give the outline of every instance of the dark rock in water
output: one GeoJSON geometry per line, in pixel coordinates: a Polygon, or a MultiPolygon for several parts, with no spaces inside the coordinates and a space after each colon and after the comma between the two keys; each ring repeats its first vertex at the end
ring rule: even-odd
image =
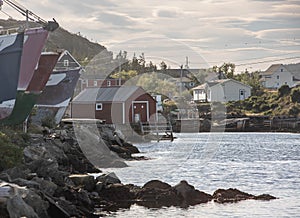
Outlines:
{"type": "Polygon", "coordinates": [[[104,187],[99,193],[100,198],[104,200],[105,202],[105,210],[112,211],[114,211],[120,208],[130,208],[130,207],[135,201],[135,194],[131,189],[131,185],[125,185],[118,183],[114,184],[111,184],[104,187]]]}
{"type": "Polygon", "coordinates": [[[213,194],[214,201],[220,203],[228,203],[237,202],[242,200],[253,199],[254,197],[255,196],[250,194],[237,190],[239,189],[235,189],[229,188],[231,189],[220,189],[216,190],[213,194]]]}
{"type": "Polygon", "coordinates": [[[267,200],[265,201],[272,200],[277,199],[277,198],[271,195],[267,194],[263,194],[261,195],[255,196],[254,199],[257,200],[267,200]]]}
{"type": "Polygon", "coordinates": [[[140,153],[140,152],[137,147],[129,143],[125,142],[123,144],[123,148],[127,150],[132,154],[140,153]]]}
{"type": "Polygon", "coordinates": [[[137,204],[143,206],[150,208],[160,208],[166,206],[166,207],[175,206],[179,206],[183,200],[182,196],[178,195],[175,189],[169,188],[169,189],[149,188],[142,188],[137,194],[137,204]]]}
{"type": "Polygon", "coordinates": [[[212,196],[208,194],[195,189],[194,186],[193,186],[189,184],[184,180],[178,184],[174,186],[174,188],[177,192],[177,194],[179,194],[183,197],[183,201],[181,206],[186,207],[184,206],[194,205],[202,203],[206,203],[212,200],[212,196]]]}
{"type": "Polygon", "coordinates": [[[276,199],[276,197],[266,194],[261,195],[257,196],[243,192],[237,189],[233,189],[231,188],[226,190],[224,189],[219,189],[215,191],[213,195],[214,201],[218,202],[219,203],[229,203],[238,202],[238,201],[251,199],[258,200],[269,200],[276,199]]]}

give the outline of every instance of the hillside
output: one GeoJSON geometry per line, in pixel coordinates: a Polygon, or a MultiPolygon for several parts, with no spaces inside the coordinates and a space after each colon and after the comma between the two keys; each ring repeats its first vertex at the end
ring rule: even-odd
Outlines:
{"type": "Polygon", "coordinates": [[[239,115],[245,114],[249,115],[251,114],[272,116],[271,117],[277,116],[296,117],[300,117],[300,88],[296,87],[291,89],[287,86],[283,86],[277,91],[265,90],[262,95],[258,96],[252,96],[244,101],[228,102],[227,105],[228,114],[232,114],[239,115]]]}
{"type": "MultiPolygon", "coordinates": [[[[71,33],[61,27],[58,28],[58,29],[50,33],[44,50],[50,51],[54,51],[58,49],[65,49],[69,51],[79,62],[81,62],[86,59],[91,60],[94,56],[103,51],[108,51],[105,47],[97,43],[91,42],[87,39],[77,34],[71,33]]],[[[25,22],[23,21],[11,20],[13,19],[6,20],[0,19],[0,26],[7,28],[17,28],[21,26],[24,26],[25,22]]],[[[30,23],[31,28],[38,25],[35,23],[30,23]]],[[[109,51],[107,54],[109,55],[109,51]]]]}

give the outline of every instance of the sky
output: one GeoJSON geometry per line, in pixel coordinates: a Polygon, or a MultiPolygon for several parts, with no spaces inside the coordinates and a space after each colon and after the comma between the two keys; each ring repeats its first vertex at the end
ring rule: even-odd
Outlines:
{"type": "MultiPolygon", "coordinates": [[[[164,61],[172,68],[178,68],[182,65],[191,68],[206,68],[214,66],[219,66],[227,62],[236,63],[236,73],[242,72],[246,69],[251,72],[258,70],[265,70],[272,64],[278,63],[287,64],[300,62],[300,0],[294,0],[183,0],[163,1],[153,0],[149,1],[143,0],[87,0],[83,1],[69,0],[23,0],[20,4],[47,20],[55,18],[62,27],[73,33],[79,33],[94,42],[98,42],[116,55],[121,50],[128,52],[128,58],[131,59],[134,53],[138,56],[143,53],[147,62],[151,61],[159,65],[160,61],[164,61]]],[[[5,4],[3,10],[15,18],[23,19],[13,11],[5,4]]],[[[0,18],[8,18],[4,13],[0,13],[0,18]]]]}

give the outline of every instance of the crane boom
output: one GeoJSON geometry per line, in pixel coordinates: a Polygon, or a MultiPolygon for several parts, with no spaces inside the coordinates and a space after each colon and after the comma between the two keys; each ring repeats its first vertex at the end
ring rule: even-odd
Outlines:
{"type": "Polygon", "coordinates": [[[25,16],[27,21],[29,20],[43,25],[45,29],[50,30],[48,31],[53,31],[59,27],[58,23],[56,22],[54,18],[53,17],[53,21],[46,21],[39,16],[34,13],[23,6],[14,0],[3,0],[3,2],[4,2],[20,13],[24,16],[25,16]]]}

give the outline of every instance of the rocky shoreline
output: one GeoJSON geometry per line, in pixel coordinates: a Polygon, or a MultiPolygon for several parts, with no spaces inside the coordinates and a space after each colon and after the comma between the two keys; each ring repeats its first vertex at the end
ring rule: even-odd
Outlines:
{"type": "MultiPolygon", "coordinates": [[[[211,195],[196,189],[186,181],[182,181],[173,186],[158,180],[149,181],[142,187],[131,184],[122,184],[119,178],[114,173],[102,174],[100,170],[101,166],[95,167],[85,155],[71,126],[53,130],[44,128],[37,134],[28,134],[28,143],[23,152],[23,163],[13,168],[7,169],[0,173],[0,217],[41,217],[45,218],[58,217],[95,217],[104,216],[111,211],[115,211],[121,208],[130,208],[134,203],[149,208],[156,208],[174,206],[186,208],[190,206],[213,201],[220,203],[236,202],[249,199],[258,200],[270,200],[276,198],[267,194],[256,196],[233,189],[218,189],[211,195]]],[[[110,127],[101,127],[99,131],[102,139],[111,153],[127,160],[136,159],[131,155],[139,152],[137,148],[123,139],[110,127]]],[[[113,162],[119,167],[125,167],[126,163],[121,160],[113,162]]],[[[146,159],[144,156],[137,159],[146,159]]]]}

